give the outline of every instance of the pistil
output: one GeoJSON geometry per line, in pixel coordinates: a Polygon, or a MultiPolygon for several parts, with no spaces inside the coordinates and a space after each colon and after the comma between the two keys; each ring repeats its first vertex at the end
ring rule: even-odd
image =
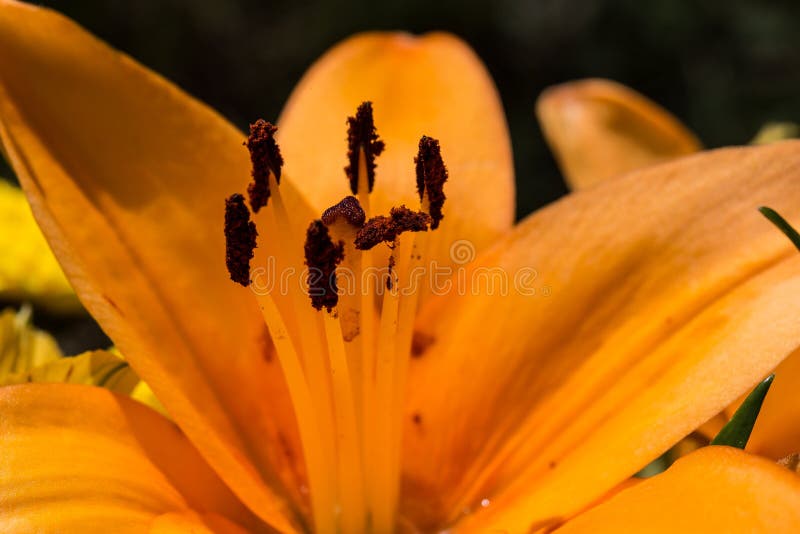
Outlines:
{"type": "Polygon", "coordinates": [[[341,511],[341,527],[344,532],[363,532],[366,523],[363,481],[361,447],[352,383],[338,314],[334,313],[339,301],[336,272],[336,268],[344,258],[344,241],[334,242],[326,225],[320,219],[312,222],[306,233],[305,249],[305,262],[309,269],[309,289],[313,307],[320,311],[327,309],[323,316],[333,387],[337,448],[339,457],[337,477],[337,490],[341,511]]]}

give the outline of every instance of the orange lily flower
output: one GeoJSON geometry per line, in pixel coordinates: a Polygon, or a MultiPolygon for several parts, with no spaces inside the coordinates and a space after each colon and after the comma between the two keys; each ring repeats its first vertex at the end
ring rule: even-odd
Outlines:
{"type": "MultiPolygon", "coordinates": [[[[720,150],[645,169],[571,195],[513,226],[513,180],[510,145],[499,99],[483,66],[468,47],[450,35],[365,34],[349,39],[322,57],[301,80],[280,119],[277,140],[263,122],[250,137],[254,169],[241,145],[244,136],[216,113],[56,13],[10,0],[0,0],[0,142],[30,200],[35,216],[81,300],[165,406],[177,427],[156,412],[104,389],[78,385],[38,384],[0,387],[0,526],[14,532],[348,531],[436,530],[524,532],[578,518],[570,528],[618,528],[619,512],[585,511],[633,473],[732,402],[800,345],[800,260],[788,242],[754,210],[761,204],[791,214],[800,201],[800,143],[720,150]],[[259,233],[254,268],[274,260],[283,273],[301,269],[307,225],[350,193],[342,166],[347,165],[365,213],[379,216],[404,203],[434,231],[400,234],[392,250],[394,281],[386,291],[312,304],[296,284],[287,291],[264,292],[255,268],[249,290],[228,281],[229,273],[246,284],[249,243],[259,233]],[[449,291],[399,291],[421,257],[451,270],[449,291]],[[344,120],[364,101],[371,101],[383,151],[374,170],[368,153],[381,152],[373,131],[366,126],[346,159],[344,120]],[[444,174],[430,138],[417,153],[421,134],[437,137],[449,175],[442,221],[435,216],[431,176],[444,174]],[[271,196],[254,216],[233,193],[244,190],[252,169],[263,200],[265,183],[271,196]],[[489,272],[508,276],[509,292],[480,285],[489,272]],[[222,200],[229,198],[227,241],[223,235],[222,200]],[[414,179],[414,156],[420,164],[422,203],[414,179]]],[[[793,473],[740,451],[715,446],[689,456],[666,473],[618,495],[637,507],[683,492],[688,480],[695,491],[677,502],[693,525],[723,525],[735,508],[742,525],[797,530],[800,495],[793,473]],[[706,496],[702,509],[689,495],[706,496]]],[[[351,224],[311,225],[309,264],[333,256],[350,266],[358,271],[389,262],[388,246],[354,253],[351,224]]],[[[684,524],[678,513],[660,518],[662,527],[684,524]]]]}
{"type": "MultiPolygon", "coordinates": [[[[537,113],[550,146],[557,155],[566,179],[574,189],[584,188],[621,174],[682,156],[700,150],[701,145],[693,133],[665,110],[631,89],[609,80],[590,79],[565,83],[546,90],[537,101],[537,113]]],[[[800,401],[795,393],[800,382],[800,352],[795,352],[775,369],[776,379],[761,411],[747,447],[748,451],[778,460],[800,451],[800,434],[795,423],[800,415],[800,401]]],[[[796,136],[796,127],[788,122],[766,125],[752,143],[759,144],[774,142],[780,138],[796,136]]],[[[709,438],[713,437],[741,403],[740,398],[698,430],[709,438]]]]}

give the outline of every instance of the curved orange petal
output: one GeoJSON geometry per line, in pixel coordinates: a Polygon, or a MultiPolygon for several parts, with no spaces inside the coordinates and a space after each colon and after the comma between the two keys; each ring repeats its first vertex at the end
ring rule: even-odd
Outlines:
{"type": "Polygon", "coordinates": [[[168,513],[156,517],[149,526],[148,534],[247,534],[248,531],[218,515],[214,514],[202,514],[204,515],[181,513],[182,514],[168,513]]]}
{"type": "Polygon", "coordinates": [[[786,469],[764,459],[728,447],[708,447],[697,451],[679,460],[667,471],[619,494],[609,501],[594,508],[557,530],[559,534],[618,532],[650,532],[655,533],[694,532],[796,532],[800,530],[800,477],[786,469]]]}
{"type": "MultiPolygon", "coordinates": [[[[549,423],[539,424],[537,430],[554,434],[544,443],[536,436],[515,451],[504,468],[506,478],[514,477],[513,484],[496,499],[496,513],[481,520],[495,526],[501,525],[512,530],[525,528],[531,516],[567,517],[595,499],[618,479],[637,470],[727,403],[752,386],[772,366],[799,345],[800,305],[795,302],[800,288],[800,260],[800,256],[767,270],[707,307],[678,332],[626,372],[597,381],[596,376],[609,371],[592,367],[605,362],[590,362],[564,385],[563,390],[545,403],[552,411],[548,416],[549,423]],[[591,404],[576,418],[571,402],[577,395],[568,391],[594,391],[591,404]],[[545,465],[545,461],[531,461],[534,456],[543,457],[557,465],[545,465]]],[[[520,435],[531,435],[530,428],[520,435]]]]}
{"type": "Polygon", "coordinates": [[[406,506],[410,514],[430,513],[439,521],[498,493],[514,479],[526,480],[526,486],[511,489],[518,500],[536,494],[536,514],[566,515],[591,502],[716,414],[800,344],[800,260],[787,239],[755,210],[764,203],[790,214],[800,202],[800,143],[788,142],[768,147],[718,150],[631,174],[572,195],[528,218],[510,235],[459,276],[480,286],[456,292],[425,309],[416,326],[431,342],[429,349],[412,362],[405,446],[406,506]],[[488,291],[478,273],[489,265],[509,283],[508,291],[488,291]],[[570,488],[559,493],[548,490],[556,485],[570,488]]]}
{"type": "Polygon", "coordinates": [[[278,476],[299,488],[291,459],[299,458],[292,417],[278,364],[270,360],[271,345],[253,295],[228,280],[222,226],[225,196],[244,188],[249,179],[249,162],[242,135],[217,114],[125,56],[107,47],[69,20],[49,10],[7,0],[0,0],[0,141],[29,198],[38,221],[82,301],[212,465],[245,501],[275,525],[289,528],[285,503],[278,498],[278,476]]]}
{"type": "Polygon", "coordinates": [[[439,139],[450,177],[445,187],[444,219],[439,229],[431,235],[430,257],[450,266],[449,247],[454,240],[469,240],[475,249],[483,249],[511,226],[514,216],[513,166],[509,135],[498,94],[486,69],[470,48],[454,36],[438,33],[417,37],[402,33],[365,33],[346,40],[332,49],[313,65],[295,89],[279,120],[279,136],[288,171],[296,180],[296,184],[319,212],[351,193],[343,169],[347,163],[346,120],[362,101],[372,101],[377,130],[387,147],[377,161],[376,180],[371,202],[373,214],[388,213],[389,208],[404,203],[414,209],[420,204],[416,189],[414,161],[422,134],[439,139]]]}
{"type": "MultiPolygon", "coordinates": [[[[751,452],[777,460],[800,451],[800,428],[797,423],[800,419],[800,400],[797,393],[800,386],[800,351],[795,351],[774,370],[775,378],[768,394],[763,404],[746,449],[751,452]]],[[[730,418],[743,399],[740,399],[726,410],[730,418]]]]}
{"type": "Polygon", "coordinates": [[[695,152],[701,148],[696,137],[671,114],[642,95],[618,83],[601,79],[588,79],[555,86],[544,91],[537,101],[536,112],[546,139],[559,163],[566,180],[572,189],[582,189],[614,176],[663,161],[695,152]]]}
{"type": "Polygon", "coordinates": [[[206,514],[223,517],[230,523],[255,531],[265,531],[265,527],[235,497],[177,428],[166,419],[147,407],[101,388],[61,384],[31,385],[0,387],[0,458],[0,529],[4,532],[144,532],[162,514],[200,518],[206,514]]]}

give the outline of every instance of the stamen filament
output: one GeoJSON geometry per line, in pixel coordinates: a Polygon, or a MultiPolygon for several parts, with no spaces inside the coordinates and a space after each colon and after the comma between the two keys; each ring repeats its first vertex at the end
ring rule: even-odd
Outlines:
{"type": "Polygon", "coordinates": [[[352,384],[338,318],[332,314],[322,311],[328,345],[335,403],[337,433],[336,437],[339,451],[338,476],[338,489],[341,512],[340,531],[345,532],[364,532],[366,518],[363,512],[366,510],[363,484],[362,459],[360,439],[358,432],[352,384]]]}
{"type": "Polygon", "coordinates": [[[367,290],[363,286],[362,253],[353,245],[358,228],[349,222],[336,221],[328,225],[332,240],[344,243],[344,256],[337,270],[337,276],[340,292],[336,310],[353,389],[352,393],[359,439],[359,450],[363,452],[364,446],[363,440],[364,416],[363,400],[364,392],[364,348],[361,337],[367,334],[361,318],[362,295],[367,290]],[[346,278],[344,289],[341,281],[346,278]]]}
{"type": "MultiPolygon", "coordinates": [[[[398,284],[403,295],[399,303],[399,310],[397,340],[394,374],[395,378],[394,396],[389,419],[393,424],[392,434],[395,447],[393,454],[392,472],[390,474],[393,480],[400,480],[400,475],[402,432],[404,424],[405,393],[413,336],[414,323],[417,311],[421,288],[416,287],[419,281],[411,276],[423,265],[423,259],[427,257],[427,251],[430,234],[411,233],[405,236],[409,241],[410,255],[407,269],[403,273],[402,266],[397,265],[397,274],[401,281],[398,284]]],[[[396,501],[399,495],[395,495],[396,501]]]]}
{"type": "MultiPolygon", "coordinates": [[[[326,467],[334,466],[337,455],[335,450],[336,434],[332,411],[330,373],[325,360],[326,351],[319,334],[324,327],[318,314],[310,307],[301,291],[290,291],[291,308],[298,323],[303,326],[300,337],[300,346],[302,353],[302,364],[308,384],[315,412],[320,439],[316,444],[320,449],[326,467]]],[[[280,257],[296,259],[296,264],[301,265],[300,258],[301,247],[292,248],[289,243],[302,243],[301,235],[289,217],[274,173],[269,172],[269,188],[271,196],[268,206],[268,211],[274,220],[274,227],[284,231],[277,231],[276,236],[281,252],[280,257]]],[[[324,493],[325,499],[318,499],[319,505],[323,510],[317,513],[327,522],[315,524],[317,531],[326,531],[336,525],[335,512],[335,473],[329,469],[323,475],[318,483],[326,486],[324,493]]]]}
{"type": "Polygon", "coordinates": [[[332,484],[327,480],[328,474],[326,460],[321,443],[320,427],[308,385],[298,355],[282,317],[273,299],[268,295],[258,295],[257,299],[264,319],[276,348],[276,352],[284,375],[297,420],[303,454],[305,458],[312,512],[316,532],[333,532],[328,526],[333,525],[331,515],[334,500],[332,484]]]}
{"type": "MultiPolygon", "coordinates": [[[[374,297],[377,286],[372,276],[361,276],[364,283],[360,290],[360,306],[359,313],[362,353],[362,410],[362,435],[365,473],[377,473],[378,454],[373,454],[376,449],[376,436],[375,419],[376,407],[371,400],[375,398],[376,386],[376,344],[375,334],[377,323],[374,297]]],[[[367,160],[362,148],[359,152],[357,197],[367,218],[371,217],[370,194],[367,173],[367,160]]],[[[369,476],[365,481],[370,512],[374,515],[379,493],[373,476],[369,476]]],[[[365,250],[360,253],[361,270],[357,272],[363,273],[372,267],[372,251],[365,250]]],[[[373,532],[377,532],[373,516],[373,532]]]]}
{"type": "Polygon", "coordinates": [[[404,235],[396,240],[391,254],[395,259],[395,264],[390,275],[394,279],[383,295],[376,364],[376,384],[374,400],[374,427],[376,439],[373,451],[376,462],[374,474],[375,486],[375,498],[373,512],[373,531],[378,532],[392,532],[396,521],[397,507],[397,498],[399,491],[399,477],[393,477],[393,473],[399,472],[395,451],[399,451],[399,445],[394,443],[395,439],[394,423],[390,416],[394,411],[395,388],[399,386],[395,379],[395,367],[397,356],[399,314],[401,297],[399,280],[404,278],[410,262],[410,235],[404,235]]]}

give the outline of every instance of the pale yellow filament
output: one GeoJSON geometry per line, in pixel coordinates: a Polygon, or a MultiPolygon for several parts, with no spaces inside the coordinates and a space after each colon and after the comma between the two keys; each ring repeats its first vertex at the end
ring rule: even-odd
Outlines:
{"type": "MultiPolygon", "coordinates": [[[[324,498],[317,498],[318,506],[323,509],[314,513],[323,520],[328,519],[323,523],[316,522],[317,532],[333,530],[336,523],[335,514],[335,496],[336,474],[332,467],[337,464],[336,433],[332,410],[332,396],[329,371],[322,337],[323,327],[321,320],[300,291],[290,291],[291,308],[300,330],[300,345],[302,352],[302,364],[313,404],[319,439],[316,443],[307,446],[317,447],[327,469],[319,478],[318,484],[324,486],[322,490],[324,498]]],[[[299,265],[301,248],[299,244],[304,242],[302,230],[294,227],[288,214],[274,174],[269,173],[269,184],[271,199],[268,211],[274,219],[278,243],[282,258],[287,258],[290,263],[299,265]],[[290,246],[293,242],[297,251],[290,246]]],[[[299,425],[305,424],[298,420],[299,425]]]]}
{"type": "Polygon", "coordinates": [[[339,502],[341,509],[340,520],[340,531],[345,532],[364,532],[366,523],[362,465],[361,442],[358,432],[352,384],[338,318],[323,310],[324,321],[329,353],[334,395],[337,432],[337,448],[339,452],[338,485],[339,502]]]}

